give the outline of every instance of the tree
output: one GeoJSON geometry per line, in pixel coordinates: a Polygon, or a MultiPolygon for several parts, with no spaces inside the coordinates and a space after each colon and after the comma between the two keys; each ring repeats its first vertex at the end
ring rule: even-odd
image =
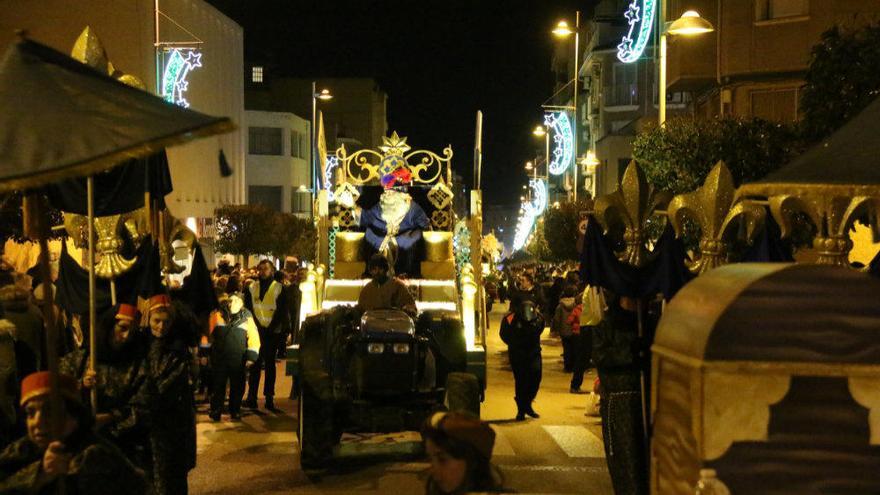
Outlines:
{"type": "Polygon", "coordinates": [[[654,127],[636,137],[633,142],[633,156],[643,169],[649,182],[659,188],[675,194],[690,192],[701,186],[712,167],[720,160],[724,161],[731,172],[736,184],[759,179],[788,162],[801,147],[796,130],[793,126],[775,123],[756,118],[744,119],[728,117],[722,119],[698,120],[690,118],[671,119],[662,127],[654,127]]]}
{"type": "Polygon", "coordinates": [[[278,213],[275,218],[274,235],[270,241],[269,254],[283,260],[287,255],[295,255],[302,259],[313,259],[315,254],[316,230],[311,219],[304,219],[288,213],[278,213]]]}
{"type": "Polygon", "coordinates": [[[543,218],[538,218],[535,223],[534,229],[532,235],[525,248],[526,251],[540,261],[549,261],[551,257],[551,254],[548,242],[544,235],[544,231],[543,218]]]}
{"type": "Polygon", "coordinates": [[[275,212],[264,205],[255,204],[253,205],[227,205],[215,210],[216,226],[215,250],[218,252],[244,256],[246,260],[250,255],[267,254],[272,251],[272,244],[275,228],[275,212]]]}
{"type": "Polygon", "coordinates": [[[578,228],[580,221],[580,212],[589,209],[588,201],[584,200],[577,203],[569,202],[561,203],[558,208],[548,208],[544,214],[543,235],[548,245],[550,261],[558,261],[577,260],[579,257],[577,249],[577,240],[580,234],[578,228]]]}
{"type": "Polygon", "coordinates": [[[804,138],[809,142],[815,142],[826,137],[846,123],[880,95],[880,45],[880,23],[856,29],[836,26],[823,33],[820,41],[812,50],[811,62],[805,78],[806,84],[802,92],[800,108],[803,112],[802,129],[804,138]]]}

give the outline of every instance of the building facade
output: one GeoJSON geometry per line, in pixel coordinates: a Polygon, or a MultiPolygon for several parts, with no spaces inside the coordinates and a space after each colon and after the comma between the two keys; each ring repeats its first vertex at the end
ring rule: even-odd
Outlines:
{"type": "MultiPolygon", "coordinates": [[[[322,112],[328,151],[332,152],[344,141],[350,152],[352,146],[359,148],[374,148],[382,143],[382,137],[387,136],[387,95],[373,78],[323,78],[315,81],[317,90],[328,89],[333,96],[330,101],[317,100],[317,110],[322,112]]],[[[312,112],[312,80],[284,77],[272,74],[267,67],[250,63],[246,80],[245,103],[247,109],[274,112],[289,112],[311,120],[312,112]]]]}
{"type": "Polygon", "coordinates": [[[310,166],[311,162],[310,137],[310,121],[293,114],[285,112],[272,112],[248,110],[246,114],[247,131],[248,135],[246,160],[248,193],[248,204],[263,204],[276,211],[295,214],[304,218],[311,217],[310,166]]]}
{"type": "Polygon", "coordinates": [[[690,39],[670,39],[668,53],[668,87],[670,91],[692,91],[695,98],[694,115],[705,117],[723,116],[758,117],[777,122],[794,122],[800,118],[799,100],[812,49],[820,40],[823,32],[834,26],[856,27],[877,21],[880,13],[880,0],[668,0],[667,20],[675,20],[686,10],[695,9],[715,26],[716,32],[690,39]]]}
{"type": "Polygon", "coordinates": [[[64,53],[70,53],[75,41],[86,26],[90,26],[105,48],[109,59],[117,69],[140,78],[150,93],[161,95],[168,75],[165,71],[176,47],[182,55],[196,54],[200,65],[194,65],[182,81],[186,91],[176,96],[185,99],[191,109],[210,115],[229,117],[239,128],[234,132],[170,148],[168,155],[174,190],[167,198],[169,210],[196,230],[199,237],[212,235],[214,209],[226,204],[244,204],[246,197],[245,139],[243,80],[243,29],[203,0],[135,0],[111,3],[97,0],[80,0],[74,3],[65,0],[16,1],[5,5],[0,20],[0,49],[14,42],[14,29],[26,29],[30,38],[64,53]],[[219,157],[221,149],[233,171],[232,177],[222,178],[219,172],[219,157]]]}

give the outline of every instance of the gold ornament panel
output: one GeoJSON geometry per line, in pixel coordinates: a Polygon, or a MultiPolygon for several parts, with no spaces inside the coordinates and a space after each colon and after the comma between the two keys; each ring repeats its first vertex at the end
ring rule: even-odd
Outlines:
{"type": "Polygon", "coordinates": [[[407,137],[400,137],[395,130],[390,137],[383,137],[383,143],[377,150],[369,149],[359,150],[349,155],[343,144],[336,152],[346,176],[346,180],[352,184],[361,185],[376,184],[381,178],[399,168],[405,168],[411,173],[413,183],[430,184],[442,179],[442,175],[445,167],[448,176],[453,154],[451,147],[446,147],[442,152],[442,156],[434,152],[426,150],[420,150],[410,151],[411,147],[406,142],[407,137]]]}

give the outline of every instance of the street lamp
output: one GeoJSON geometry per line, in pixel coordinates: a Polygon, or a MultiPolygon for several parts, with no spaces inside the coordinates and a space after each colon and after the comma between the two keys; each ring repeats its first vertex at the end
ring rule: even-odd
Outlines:
{"type": "Polygon", "coordinates": [[[325,88],[318,92],[316,86],[316,81],[312,81],[312,91],[311,89],[312,99],[311,139],[311,166],[312,172],[311,183],[314,190],[312,200],[314,202],[314,195],[320,188],[317,158],[317,131],[316,126],[317,100],[326,101],[332,100],[333,96],[328,89],[325,88]]]}
{"type": "Polygon", "coordinates": [[[574,187],[573,198],[576,203],[577,199],[577,154],[578,134],[577,130],[578,124],[578,108],[577,104],[579,57],[579,28],[580,12],[576,10],[575,30],[570,29],[566,21],[560,21],[552,32],[556,36],[562,38],[567,37],[573,33],[575,37],[574,56],[573,77],[572,81],[573,87],[573,133],[574,137],[572,145],[573,155],[573,177],[574,187]]]}
{"type": "Polygon", "coordinates": [[[661,11],[660,15],[661,25],[660,51],[659,98],[659,123],[662,127],[666,120],[666,115],[667,43],[667,35],[694,36],[714,31],[714,26],[708,21],[702,18],[696,11],[692,10],[686,11],[680,18],[673,22],[667,27],[664,22],[665,18],[666,0],[661,3],[661,11]]]}

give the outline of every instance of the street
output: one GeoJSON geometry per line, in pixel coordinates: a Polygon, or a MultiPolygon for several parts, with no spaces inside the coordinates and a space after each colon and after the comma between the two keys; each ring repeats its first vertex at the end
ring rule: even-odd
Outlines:
{"type": "MultiPolygon", "coordinates": [[[[613,493],[606,467],[598,418],[584,416],[587,396],[569,394],[569,375],[562,372],[561,345],[545,333],[543,343],[543,382],[534,406],[542,418],[518,422],[513,421],[516,411],[513,399],[513,377],[501,351],[507,349],[496,334],[504,305],[497,305],[492,313],[488,345],[488,386],[481,417],[491,423],[497,433],[492,462],[502,471],[505,487],[520,493],[572,493],[605,495],[613,493]]],[[[213,423],[208,419],[205,405],[198,406],[198,464],[189,477],[191,493],[198,494],[301,493],[341,494],[346,493],[383,493],[412,494],[423,493],[427,464],[424,458],[414,457],[388,460],[360,458],[342,471],[329,472],[315,477],[308,477],[300,470],[296,447],[295,418],[296,402],[287,399],[291,380],[283,375],[283,363],[279,363],[276,402],[282,412],[270,413],[263,410],[245,413],[242,422],[230,422],[227,415],[220,423],[213,423]]],[[[419,436],[411,433],[392,436],[397,439],[414,440],[419,436]]],[[[595,376],[593,372],[585,381],[585,389],[592,386],[595,376]]]]}

